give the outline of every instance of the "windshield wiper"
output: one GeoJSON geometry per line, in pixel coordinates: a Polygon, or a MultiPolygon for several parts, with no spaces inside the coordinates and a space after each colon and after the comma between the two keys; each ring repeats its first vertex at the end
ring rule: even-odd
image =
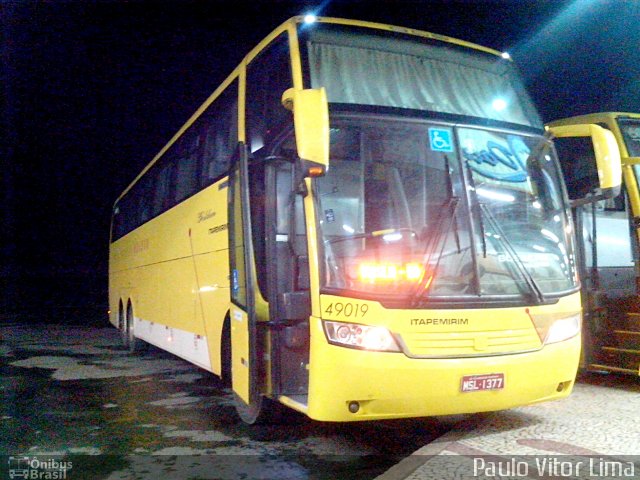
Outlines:
{"type": "Polygon", "coordinates": [[[490,226],[498,235],[497,238],[495,235],[491,238],[496,238],[500,240],[504,248],[511,257],[525,282],[536,304],[542,304],[546,301],[544,294],[530,272],[524,264],[524,263],[505,234],[504,231],[497,221],[492,213],[485,204],[479,203],[480,211],[486,216],[487,222],[490,226]]]}
{"type": "MultiPolygon", "coordinates": [[[[429,266],[436,250],[440,246],[436,263],[432,269],[432,273],[436,271],[442,258],[445,242],[441,239],[448,234],[452,227],[456,223],[455,219],[457,210],[459,203],[459,197],[451,196],[443,207],[440,215],[433,228],[436,233],[431,236],[425,247],[423,254],[423,259],[426,255],[426,259],[422,262],[425,268],[425,275],[410,295],[413,299],[413,307],[417,306],[425,298],[423,294],[428,291],[428,288],[433,278],[433,274],[428,274],[429,266]],[[442,228],[446,219],[448,219],[448,223],[445,228],[442,228]]],[[[456,228],[456,241],[459,242],[457,235],[457,225],[456,228]]],[[[460,246],[458,242],[458,250],[460,246]]]]}
{"type": "MultiPolygon", "coordinates": [[[[453,187],[453,183],[450,169],[450,165],[448,156],[444,154],[445,169],[447,176],[447,189],[449,196],[450,201],[456,197],[456,203],[458,199],[455,195],[453,187]]],[[[455,228],[454,231],[455,239],[458,253],[461,253],[461,248],[459,235],[456,221],[454,223],[455,228]]],[[[457,202],[452,213],[452,216],[456,216],[455,215],[457,208],[457,202]]]]}
{"type": "MultiPolygon", "coordinates": [[[[473,176],[473,172],[469,164],[469,160],[465,160],[465,165],[469,179],[469,182],[474,199],[472,208],[479,209],[480,203],[477,192],[477,187],[473,176]]],[[[480,237],[482,242],[482,246],[483,258],[487,258],[487,247],[486,243],[484,223],[482,213],[478,210],[478,218],[480,229],[480,237]]],[[[480,291],[479,278],[476,274],[477,282],[476,288],[478,292],[480,291]]]]}
{"type": "Polygon", "coordinates": [[[448,155],[444,155],[444,166],[446,174],[448,198],[433,228],[436,233],[432,235],[426,245],[422,256],[427,258],[423,262],[425,269],[425,274],[411,295],[413,299],[412,303],[414,307],[418,305],[420,301],[426,299],[423,295],[428,289],[434,276],[426,274],[436,249],[441,245],[436,263],[432,270],[435,273],[441,260],[445,244],[442,240],[451,230],[454,227],[455,240],[458,253],[462,252],[457,225],[455,218],[459,204],[459,197],[455,196],[448,155]],[[445,228],[442,228],[446,219],[450,220],[445,228]]]}

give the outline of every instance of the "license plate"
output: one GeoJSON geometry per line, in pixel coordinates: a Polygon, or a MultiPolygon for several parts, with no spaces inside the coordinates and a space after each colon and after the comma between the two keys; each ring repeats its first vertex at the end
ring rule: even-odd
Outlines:
{"type": "Polygon", "coordinates": [[[461,382],[461,392],[470,392],[492,390],[500,390],[504,388],[505,382],[503,373],[494,373],[496,374],[472,375],[463,376],[461,382]]]}

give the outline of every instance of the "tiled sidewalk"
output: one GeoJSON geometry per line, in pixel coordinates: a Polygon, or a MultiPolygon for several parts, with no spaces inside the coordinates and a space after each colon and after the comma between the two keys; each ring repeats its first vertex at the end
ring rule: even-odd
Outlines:
{"type": "MultiPolygon", "coordinates": [[[[631,377],[596,375],[586,375],[577,383],[571,396],[560,401],[518,408],[512,410],[472,416],[460,422],[448,433],[417,451],[381,476],[377,480],[406,480],[486,478],[522,478],[522,475],[487,477],[478,476],[479,460],[474,464],[475,459],[493,459],[504,464],[515,457],[527,456],[531,459],[564,455],[586,459],[602,456],[630,459],[624,456],[635,456],[636,468],[633,478],[640,478],[640,466],[637,462],[640,454],[640,379],[631,377]]],[[[523,477],[528,478],[563,478],[552,474],[545,477],[523,477]]],[[[598,477],[575,475],[569,478],[598,478],[598,477]]]]}

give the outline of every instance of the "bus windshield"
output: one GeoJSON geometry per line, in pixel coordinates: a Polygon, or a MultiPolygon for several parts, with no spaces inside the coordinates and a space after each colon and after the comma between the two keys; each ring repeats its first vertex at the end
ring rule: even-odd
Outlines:
{"type": "Polygon", "coordinates": [[[493,131],[472,127],[464,128],[409,120],[355,119],[333,120],[331,134],[331,159],[328,174],[316,181],[318,219],[324,265],[323,285],[326,290],[348,291],[354,295],[402,298],[420,302],[473,296],[544,300],[546,295],[565,293],[576,287],[573,250],[570,238],[571,226],[554,151],[542,136],[493,131]]]}

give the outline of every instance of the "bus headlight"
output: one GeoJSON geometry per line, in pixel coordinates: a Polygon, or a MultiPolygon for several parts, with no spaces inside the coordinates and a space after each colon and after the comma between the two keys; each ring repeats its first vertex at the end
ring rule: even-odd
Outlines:
{"type": "Polygon", "coordinates": [[[578,334],[580,330],[581,318],[580,313],[569,317],[557,320],[551,325],[546,336],[544,344],[548,344],[555,343],[570,339],[578,334]]]}
{"type": "Polygon", "coordinates": [[[382,351],[399,352],[401,351],[389,330],[383,327],[332,321],[323,321],[324,328],[328,341],[332,344],[373,351],[382,351]]]}

